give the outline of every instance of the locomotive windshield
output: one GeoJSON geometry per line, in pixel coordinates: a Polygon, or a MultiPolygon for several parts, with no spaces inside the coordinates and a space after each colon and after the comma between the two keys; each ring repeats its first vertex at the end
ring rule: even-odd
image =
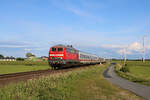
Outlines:
{"type": "Polygon", "coordinates": [[[56,48],[52,48],[52,51],[56,51],[56,48]]]}
{"type": "Polygon", "coordinates": [[[63,51],[63,48],[58,48],[58,52],[59,52],[63,51]]]}

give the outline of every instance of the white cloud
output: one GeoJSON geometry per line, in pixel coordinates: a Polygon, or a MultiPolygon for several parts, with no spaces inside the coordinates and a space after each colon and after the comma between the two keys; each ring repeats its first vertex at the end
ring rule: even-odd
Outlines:
{"type": "Polygon", "coordinates": [[[39,46],[34,43],[28,43],[30,42],[26,43],[28,42],[14,41],[0,41],[0,48],[22,48],[26,51],[31,51],[31,48],[41,48],[39,46]]]}
{"type": "Polygon", "coordinates": [[[133,54],[132,51],[125,49],[121,49],[117,50],[117,53],[121,55],[125,53],[126,51],[126,54],[131,55],[129,54],[133,54]]]}
{"type": "Polygon", "coordinates": [[[92,19],[92,21],[101,22],[105,21],[103,20],[105,19],[101,16],[97,16],[93,11],[93,8],[97,8],[96,7],[98,8],[96,9],[101,8],[99,3],[99,6],[96,2],[96,4],[90,4],[92,3],[86,0],[87,1],[82,0],[84,1],[81,0],[78,4],[75,4],[73,1],[69,0],[52,0],[51,3],[52,4],[57,7],[63,9],[76,15],[82,17],[89,19],[92,19]],[[95,5],[97,4],[98,6],[95,5]]]}
{"type": "Polygon", "coordinates": [[[85,11],[82,7],[82,10],[80,6],[75,4],[71,1],[63,0],[52,0],[51,3],[55,6],[59,8],[61,8],[65,10],[69,11],[76,15],[81,16],[89,16],[89,12],[85,11]]]}
{"type": "Polygon", "coordinates": [[[29,44],[25,42],[13,41],[0,41],[0,48],[23,48],[29,46],[29,44]]]}
{"type": "Polygon", "coordinates": [[[150,49],[150,45],[148,45],[146,46],[144,47],[149,50],[150,49]]]}
{"type": "Polygon", "coordinates": [[[135,42],[131,44],[130,44],[127,49],[130,50],[140,52],[142,50],[142,46],[139,42],[135,42]]]}
{"type": "MultiPolygon", "coordinates": [[[[100,47],[111,49],[115,49],[118,54],[124,54],[122,53],[127,52],[125,53],[131,55],[137,53],[142,53],[143,47],[141,43],[137,42],[134,42],[128,45],[129,46],[125,45],[104,45],[100,47]]],[[[146,45],[145,48],[146,49],[150,49],[150,45],[146,45]]]]}
{"type": "Polygon", "coordinates": [[[91,15],[87,12],[80,9],[74,8],[68,8],[68,10],[75,14],[79,16],[89,16],[91,15]]]}
{"type": "Polygon", "coordinates": [[[103,45],[100,47],[107,48],[118,49],[121,48],[119,49],[124,48],[127,46],[123,45],[103,45]]]}
{"type": "Polygon", "coordinates": [[[0,45],[0,48],[23,48],[27,46],[15,45],[0,45]]]}

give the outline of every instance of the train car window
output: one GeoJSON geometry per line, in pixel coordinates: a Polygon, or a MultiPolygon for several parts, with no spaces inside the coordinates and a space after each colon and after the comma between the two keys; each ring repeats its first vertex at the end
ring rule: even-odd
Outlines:
{"type": "Polygon", "coordinates": [[[84,57],[84,55],[80,54],[80,58],[83,59],[84,57]]]}
{"type": "Polygon", "coordinates": [[[66,51],[69,52],[69,48],[66,48],[66,51]]]}
{"type": "Polygon", "coordinates": [[[58,52],[59,52],[63,51],[63,48],[58,48],[58,52]]]}
{"type": "Polygon", "coordinates": [[[56,48],[52,48],[52,51],[56,51],[56,48]]]}
{"type": "Polygon", "coordinates": [[[72,49],[70,49],[71,54],[72,53],[72,49]]]}
{"type": "Polygon", "coordinates": [[[90,59],[90,56],[86,55],[80,54],[80,58],[83,59],[90,59]]]}

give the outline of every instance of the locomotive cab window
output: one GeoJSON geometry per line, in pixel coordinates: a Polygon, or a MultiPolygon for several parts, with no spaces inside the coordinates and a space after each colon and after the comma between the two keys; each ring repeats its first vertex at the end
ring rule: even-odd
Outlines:
{"type": "Polygon", "coordinates": [[[59,52],[63,51],[63,48],[58,48],[58,52],[59,52]]]}
{"type": "Polygon", "coordinates": [[[56,48],[52,48],[52,51],[56,51],[56,48]]]}

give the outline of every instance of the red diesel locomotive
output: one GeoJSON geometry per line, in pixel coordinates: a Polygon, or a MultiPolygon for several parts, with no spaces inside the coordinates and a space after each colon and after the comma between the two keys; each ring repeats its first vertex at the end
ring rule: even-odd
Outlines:
{"type": "Polygon", "coordinates": [[[100,63],[100,58],[98,56],[91,54],[87,54],[89,53],[82,52],[76,49],[71,46],[60,45],[56,45],[56,46],[51,47],[49,53],[49,63],[52,67],[54,69],[64,67],[68,67],[72,66],[83,65],[96,64],[100,63]]]}

